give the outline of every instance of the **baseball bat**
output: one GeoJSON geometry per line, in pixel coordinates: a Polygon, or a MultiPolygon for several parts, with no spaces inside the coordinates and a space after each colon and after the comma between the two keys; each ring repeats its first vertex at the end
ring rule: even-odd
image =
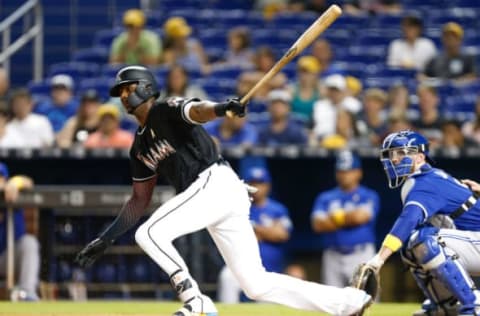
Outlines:
{"type": "MultiPolygon", "coordinates": [[[[300,35],[300,36],[296,41],[282,57],[247,93],[241,98],[240,102],[245,105],[248,101],[264,84],[270,80],[288,63],[308,46],[321,34],[341,15],[342,11],[340,7],[336,5],[331,5],[318,19],[314,21],[306,31],[300,35]]],[[[230,117],[234,116],[231,112],[226,114],[230,117]]]]}

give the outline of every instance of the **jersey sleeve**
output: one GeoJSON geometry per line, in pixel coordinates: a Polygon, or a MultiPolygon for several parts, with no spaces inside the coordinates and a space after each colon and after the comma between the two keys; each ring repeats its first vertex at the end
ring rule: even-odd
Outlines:
{"type": "Polygon", "coordinates": [[[311,215],[311,219],[320,218],[325,218],[328,216],[327,213],[328,209],[327,208],[327,202],[324,195],[320,194],[316,199],[314,203],[311,215]]]}
{"type": "Polygon", "coordinates": [[[166,106],[164,104],[160,105],[161,110],[166,115],[168,119],[174,121],[190,125],[196,125],[201,124],[192,120],[189,115],[189,111],[191,107],[195,102],[199,102],[201,100],[196,98],[186,99],[181,98],[177,97],[172,97],[165,100],[166,106]]]}
{"type": "Polygon", "coordinates": [[[289,231],[291,231],[293,229],[293,225],[289,215],[289,211],[288,210],[285,206],[280,204],[277,209],[274,215],[275,219],[277,220],[281,223],[283,227],[289,231]]]}
{"type": "Polygon", "coordinates": [[[406,197],[404,203],[404,208],[410,205],[415,205],[419,207],[422,211],[423,215],[423,221],[427,220],[431,216],[435,214],[445,206],[446,202],[441,192],[437,192],[432,189],[424,188],[422,189],[413,189],[406,197]]]}
{"type": "Polygon", "coordinates": [[[149,168],[135,155],[133,151],[131,151],[130,154],[130,162],[132,177],[133,181],[144,181],[153,178],[156,174],[154,171],[149,168]]]}

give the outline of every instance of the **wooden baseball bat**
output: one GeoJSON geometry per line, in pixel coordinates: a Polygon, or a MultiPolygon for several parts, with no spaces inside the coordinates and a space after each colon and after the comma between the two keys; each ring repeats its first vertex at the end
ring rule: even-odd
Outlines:
{"type": "MultiPolygon", "coordinates": [[[[331,5],[316,21],[312,23],[308,29],[304,32],[282,57],[248,92],[248,93],[241,98],[240,102],[245,105],[248,101],[264,84],[270,80],[288,63],[308,46],[321,34],[341,15],[342,11],[340,7],[336,5],[331,5]]],[[[234,114],[226,112],[230,118],[234,114]]]]}

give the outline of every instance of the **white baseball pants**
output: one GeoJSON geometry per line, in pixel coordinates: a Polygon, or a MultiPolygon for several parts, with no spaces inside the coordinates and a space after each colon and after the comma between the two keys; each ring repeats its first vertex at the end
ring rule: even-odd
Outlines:
{"type": "MultiPolygon", "coordinates": [[[[25,291],[30,299],[38,299],[37,290],[39,283],[40,261],[40,245],[36,237],[26,233],[15,242],[15,256],[14,260],[15,264],[15,272],[18,277],[18,281],[16,286],[25,291]]],[[[0,254],[0,276],[4,276],[6,269],[6,251],[0,254]]]]}
{"type": "Polygon", "coordinates": [[[458,261],[471,276],[480,276],[480,266],[479,262],[480,258],[480,231],[466,231],[450,229],[440,229],[438,234],[443,242],[445,242],[446,248],[446,252],[450,254],[454,253],[458,255],[458,261]]]}
{"type": "Polygon", "coordinates": [[[281,274],[266,272],[261,262],[257,240],[249,220],[250,201],[245,186],[229,166],[214,164],[199,175],[198,179],[182,192],[157,209],[146,222],[139,227],[135,235],[136,241],[145,252],[169,275],[179,270],[188,271],[186,264],[173,246],[172,241],[181,236],[206,228],[212,237],[226,263],[232,271],[247,296],[256,300],[281,304],[300,309],[326,312],[335,315],[349,315],[359,310],[364,302],[366,293],[352,288],[338,288],[301,280],[281,274]]]}

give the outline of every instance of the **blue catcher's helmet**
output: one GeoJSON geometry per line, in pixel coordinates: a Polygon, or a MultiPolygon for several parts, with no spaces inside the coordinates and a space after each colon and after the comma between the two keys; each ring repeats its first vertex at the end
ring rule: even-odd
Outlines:
{"type": "Polygon", "coordinates": [[[386,173],[389,183],[389,188],[395,188],[401,185],[406,179],[410,175],[414,172],[413,167],[414,162],[412,154],[423,153],[425,156],[427,161],[431,162],[429,155],[429,147],[428,140],[420,134],[416,132],[406,130],[390,134],[384,139],[381,150],[381,155],[380,159],[386,173]]]}

